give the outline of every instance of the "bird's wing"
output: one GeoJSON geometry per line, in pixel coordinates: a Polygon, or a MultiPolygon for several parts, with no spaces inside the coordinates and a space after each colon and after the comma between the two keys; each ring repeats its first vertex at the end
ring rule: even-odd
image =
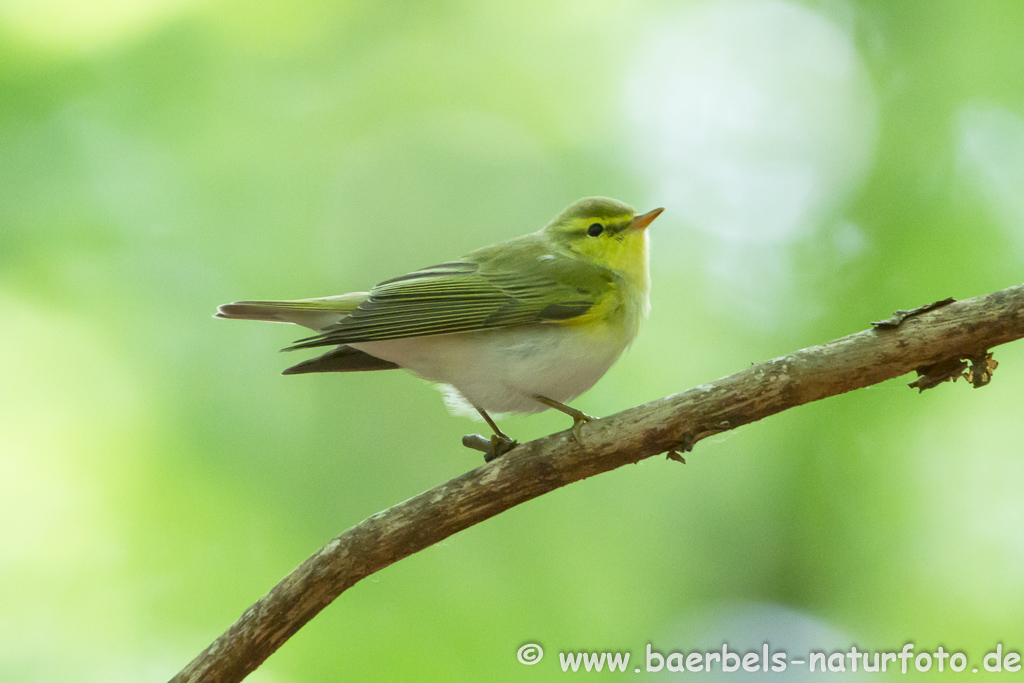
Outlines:
{"type": "Polygon", "coordinates": [[[322,335],[298,341],[291,349],[394,339],[542,323],[562,323],[583,316],[615,289],[617,276],[609,269],[562,254],[550,254],[532,248],[524,259],[521,252],[514,267],[493,258],[474,261],[471,255],[465,260],[437,265],[380,283],[358,307],[339,322],[324,329],[322,335]]]}

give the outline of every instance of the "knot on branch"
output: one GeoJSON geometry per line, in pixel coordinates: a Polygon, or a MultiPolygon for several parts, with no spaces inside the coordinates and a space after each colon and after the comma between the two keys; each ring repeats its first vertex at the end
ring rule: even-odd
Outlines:
{"type": "Polygon", "coordinates": [[[700,428],[696,430],[688,430],[684,432],[677,445],[666,453],[666,459],[681,463],[686,464],[685,458],[678,451],[691,452],[696,442],[715,434],[730,430],[737,426],[726,419],[719,422],[714,426],[700,428]]]}

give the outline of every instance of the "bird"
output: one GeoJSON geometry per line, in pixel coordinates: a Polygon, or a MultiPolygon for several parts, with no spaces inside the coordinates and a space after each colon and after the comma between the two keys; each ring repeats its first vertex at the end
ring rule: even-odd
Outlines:
{"type": "Polygon", "coordinates": [[[325,353],[287,368],[282,374],[369,371],[403,368],[440,385],[451,413],[481,417],[494,432],[489,441],[477,435],[467,436],[462,443],[483,450],[488,461],[509,451],[518,443],[501,431],[492,415],[536,413],[551,408],[573,417],[572,435],[581,442],[580,427],[594,418],[566,404],[591,388],[630,346],[650,308],[649,241],[647,228],[663,211],[663,207],[641,214],[625,203],[606,197],[586,197],[571,204],[540,230],[470,252],[459,259],[419,269],[381,282],[368,291],[296,300],[245,300],[219,306],[214,317],[292,323],[317,332],[283,350],[334,347],[325,353]]]}

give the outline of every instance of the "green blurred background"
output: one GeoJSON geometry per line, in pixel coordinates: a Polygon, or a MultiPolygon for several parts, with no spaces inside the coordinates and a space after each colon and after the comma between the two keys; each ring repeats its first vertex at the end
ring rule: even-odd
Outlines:
{"type": "MultiPolygon", "coordinates": [[[[0,678],[7,682],[167,680],[300,561],[347,526],[480,464],[458,439],[482,425],[447,415],[436,390],[407,373],[281,377],[279,371],[300,358],[276,353],[304,331],[284,326],[214,320],[215,305],[244,298],[295,298],[347,292],[538,227],[577,197],[600,194],[666,212],[652,227],[652,312],[631,351],[575,406],[600,416],[735,372],[755,362],[856,331],[900,308],[998,290],[1024,280],[1024,4],[1016,2],[706,0],[697,3],[554,0],[515,3],[130,0],[0,1],[0,678]]],[[[700,444],[685,467],[656,458],[546,495],[409,558],[352,588],[268,660],[251,681],[381,680],[460,681],[560,679],[560,649],[683,650],[718,645],[897,650],[905,643],[965,651],[976,662],[998,642],[1020,651],[1024,625],[1024,343],[995,350],[1001,365],[990,387],[975,392],[962,382],[917,396],[900,380],[791,411],[700,444]],[[526,642],[542,643],[549,656],[528,669],[514,655],[526,642]]],[[[560,414],[504,420],[517,439],[532,439],[569,426],[560,414]]]]}

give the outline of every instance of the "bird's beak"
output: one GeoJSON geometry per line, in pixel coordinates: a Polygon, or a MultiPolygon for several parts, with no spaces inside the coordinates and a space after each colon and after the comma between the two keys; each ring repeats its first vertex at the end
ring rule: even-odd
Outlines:
{"type": "Polygon", "coordinates": [[[629,229],[643,230],[644,229],[665,210],[662,208],[658,208],[646,213],[635,216],[630,223],[629,229]]]}

